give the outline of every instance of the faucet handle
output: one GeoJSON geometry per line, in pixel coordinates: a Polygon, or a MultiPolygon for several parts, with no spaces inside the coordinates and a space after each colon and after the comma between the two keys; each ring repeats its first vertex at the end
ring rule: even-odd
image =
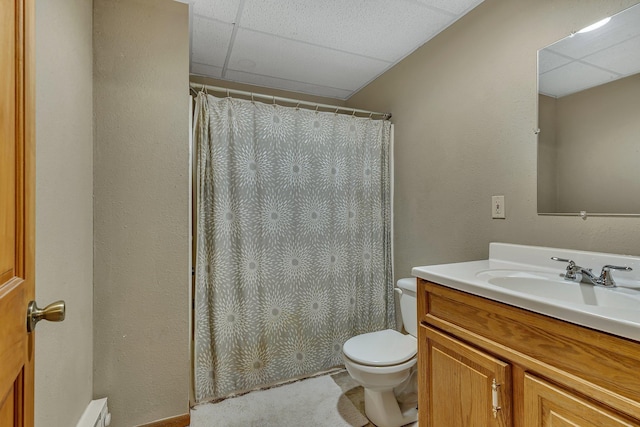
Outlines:
{"type": "Polygon", "coordinates": [[[573,260],[556,257],[551,257],[551,259],[555,261],[564,262],[568,263],[568,266],[566,268],[565,279],[568,280],[575,280],[577,276],[576,275],[578,268],[573,260]]]}
{"type": "Polygon", "coordinates": [[[632,271],[632,267],[609,265],[605,265],[602,269],[600,277],[600,281],[603,286],[610,287],[616,287],[615,282],[611,273],[611,270],[632,271]]]}

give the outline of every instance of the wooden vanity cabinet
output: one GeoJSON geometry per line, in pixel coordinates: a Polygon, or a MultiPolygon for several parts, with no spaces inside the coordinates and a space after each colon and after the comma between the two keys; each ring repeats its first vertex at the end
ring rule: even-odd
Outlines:
{"type": "Polygon", "coordinates": [[[638,425],[636,421],[632,421],[600,405],[591,402],[574,393],[529,374],[525,372],[524,381],[524,410],[525,416],[524,425],[529,426],[560,427],[564,426],[605,427],[618,427],[638,425]]]}
{"type": "Polygon", "coordinates": [[[510,390],[511,378],[510,364],[505,362],[427,326],[421,326],[426,343],[425,362],[428,367],[426,374],[429,379],[427,386],[429,399],[426,403],[426,426],[474,427],[484,427],[488,426],[507,427],[511,426],[510,402],[511,396],[510,390]],[[493,399],[496,393],[498,397],[494,403],[493,399]]]}
{"type": "Polygon", "coordinates": [[[418,279],[418,308],[419,418],[421,427],[602,427],[640,426],[640,343],[593,330],[418,279]]]}

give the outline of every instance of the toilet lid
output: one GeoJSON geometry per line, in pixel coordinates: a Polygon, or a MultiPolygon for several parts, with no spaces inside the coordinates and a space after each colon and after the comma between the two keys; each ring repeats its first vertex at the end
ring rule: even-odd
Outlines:
{"type": "Polygon", "coordinates": [[[391,329],[363,334],[354,337],[346,341],[343,346],[343,353],[350,359],[356,362],[373,366],[385,366],[399,364],[415,356],[417,352],[417,342],[414,336],[409,335],[405,335],[391,329]]]}

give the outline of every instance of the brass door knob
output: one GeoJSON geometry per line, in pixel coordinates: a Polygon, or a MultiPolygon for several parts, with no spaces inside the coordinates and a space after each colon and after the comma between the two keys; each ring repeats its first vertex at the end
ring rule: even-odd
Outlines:
{"type": "Polygon", "coordinates": [[[38,308],[35,301],[31,301],[28,306],[27,317],[27,330],[29,333],[35,330],[36,324],[41,320],[45,320],[55,322],[60,322],[65,319],[66,307],[64,301],[60,300],[48,305],[43,309],[38,308]]]}

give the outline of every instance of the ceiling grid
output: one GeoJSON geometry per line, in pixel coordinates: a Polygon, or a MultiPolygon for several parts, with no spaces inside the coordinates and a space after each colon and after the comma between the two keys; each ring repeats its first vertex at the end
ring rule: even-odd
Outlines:
{"type": "Polygon", "coordinates": [[[191,20],[191,73],[226,80],[340,99],[346,99],[478,5],[482,0],[362,0],[190,0],[191,20]]]}
{"type": "Polygon", "coordinates": [[[572,35],[539,51],[539,92],[545,95],[558,98],[636,74],[640,68],[640,7],[632,7],[612,17],[605,25],[592,31],[572,35]]]}

